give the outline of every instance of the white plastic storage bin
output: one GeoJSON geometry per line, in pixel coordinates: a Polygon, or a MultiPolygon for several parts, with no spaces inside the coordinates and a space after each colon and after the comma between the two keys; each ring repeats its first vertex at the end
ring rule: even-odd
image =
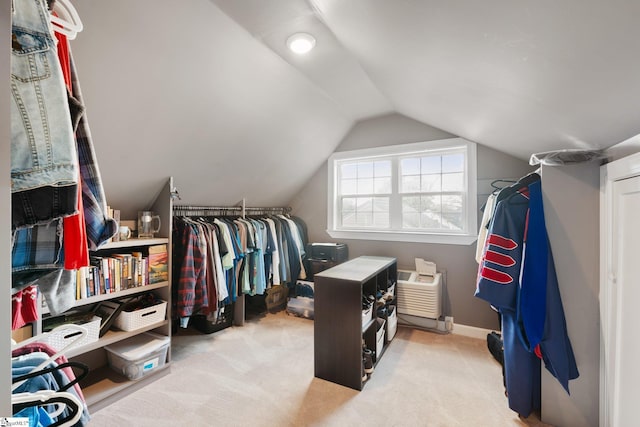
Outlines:
{"type": "Polygon", "coordinates": [[[386,323],[384,319],[377,319],[378,324],[378,328],[376,334],[376,358],[379,358],[382,352],[384,345],[385,327],[385,323],[386,323]]]}
{"type": "Polygon", "coordinates": [[[387,341],[391,341],[394,337],[396,333],[397,329],[397,321],[398,323],[397,315],[397,311],[394,306],[389,306],[394,308],[389,310],[389,314],[387,318],[387,341]]]}
{"type": "Polygon", "coordinates": [[[167,301],[160,302],[162,303],[141,309],[130,311],[126,311],[126,308],[118,315],[114,321],[114,326],[123,331],[132,331],[165,320],[167,305],[167,301]]]}
{"type": "Polygon", "coordinates": [[[396,285],[395,283],[391,285],[387,290],[387,292],[394,296],[395,296],[395,291],[396,285]]]}
{"type": "Polygon", "coordinates": [[[169,337],[151,333],[144,333],[105,347],[107,351],[108,363],[112,370],[120,374],[125,376],[130,380],[136,380],[164,365],[166,360],[170,339],[169,337]]]}
{"type": "Polygon", "coordinates": [[[367,323],[371,321],[372,317],[372,307],[370,306],[369,308],[365,309],[362,310],[362,326],[364,327],[367,323]]]}
{"type": "Polygon", "coordinates": [[[299,296],[294,298],[290,298],[287,304],[287,308],[286,309],[287,313],[292,314],[296,316],[310,319],[314,319],[314,299],[309,297],[303,297],[299,296]]]}
{"type": "Polygon", "coordinates": [[[41,341],[52,347],[55,351],[67,350],[98,341],[101,321],[101,318],[97,316],[93,316],[92,320],[86,323],[78,324],[87,330],[87,333],[84,337],[80,338],[81,332],[75,329],[71,329],[65,330],[65,326],[61,326],[50,332],[44,333],[41,341]]]}

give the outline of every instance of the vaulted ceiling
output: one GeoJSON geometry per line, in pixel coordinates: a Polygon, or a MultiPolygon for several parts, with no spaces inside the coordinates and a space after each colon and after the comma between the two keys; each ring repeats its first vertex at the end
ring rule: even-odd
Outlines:
{"type": "Polygon", "coordinates": [[[640,133],[640,54],[640,2],[579,0],[552,1],[318,0],[190,0],[175,2],[149,0],[96,2],[79,0],[75,3],[86,28],[72,44],[109,202],[132,212],[149,203],[169,175],[174,175],[184,202],[194,204],[233,204],[245,196],[252,205],[276,205],[288,203],[337,146],[356,121],[394,112],[524,159],[536,152],[568,148],[605,148],[640,133]],[[317,47],[307,56],[295,56],[286,50],[285,38],[298,30],[315,34],[317,47]]]}
{"type": "Polygon", "coordinates": [[[640,57],[640,31],[637,24],[640,3],[625,1],[603,2],[578,0],[522,2],[460,0],[456,1],[409,0],[297,0],[275,1],[247,0],[213,0],[219,7],[256,37],[303,72],[359,119],[370,113],[382,113],[389,109],[449,132],[526,159],[534,152],[566,148],[604,148],[639,133],[640,57]],[[284,40],[289,35],[302,29],[318,35],[319,56],[299,60],[286,51],[284,40]],[[358,90],[360,104],[351,105],[340,98],[349,86],[358,90]],[[337,60],[344,61],[344,69],[335,70],[337,60]]]}

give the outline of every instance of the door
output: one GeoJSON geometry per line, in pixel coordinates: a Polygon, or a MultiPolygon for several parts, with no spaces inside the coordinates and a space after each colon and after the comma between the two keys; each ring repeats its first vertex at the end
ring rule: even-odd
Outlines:
{"type": "Polygon", "coordinates": [[[640,383],[640,342],[638,330],[640,324],[640,176],[613,181],[613,192],[611,248],[611,271],[609,281],[610,310],[609,341],[605,350],[605,362],[608,369],[607,388],[612,392],[607,395],[610,426],[634,426],[638,424],[637,405],[637,390],[640,383]]]}

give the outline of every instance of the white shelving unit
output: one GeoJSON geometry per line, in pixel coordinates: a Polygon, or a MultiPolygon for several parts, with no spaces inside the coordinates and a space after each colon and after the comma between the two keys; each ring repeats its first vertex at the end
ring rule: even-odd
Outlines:
{"type": "MultiPolygon", "coordinates": [[[[133,239],[108,243],[91,253],[99,256],[117,253],[130,253],[137,250],[147,254],[148,247],[163,244],[167,246],[169,280],[162,282],[126,289],[115,292],[97,295],[77,300],[70,311],[89,309],[97,303],[103,301],[121,299],[151,292],[167,303],[167,311],[164,319],[132,331],[110,330],[96,341],[69,349],[65,354],[68,360],[83,363],[89,367],[89,375],[80,382],[84,397],[91,413],[100,409],[170,372],[171,350],[169,346],[165,364],[149,372],[139,379],[130,380],[109,368],[107,360],[107,351],[104,347],[148,331],[164,336],[171,337],[171,239],[171,219],[172,211],[171,190],[173,185],[171,177],[150,209],[160,215],[164,219],[159,233],[161,237],[150,239],[133,239]]],[[[36,335],[28,341],[37,341],[42,328],[42,318],[32,326],[36,335]]],[[[49,313],[47,308],[43,306],[41,315],[46,317],[49,313]]]]}

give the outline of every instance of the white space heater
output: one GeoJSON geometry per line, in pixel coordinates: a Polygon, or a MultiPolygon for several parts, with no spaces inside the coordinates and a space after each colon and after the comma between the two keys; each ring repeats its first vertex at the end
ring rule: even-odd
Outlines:
{"type": "Polygon", "coordinates": [[[435,272],[435,264],[431,267],[425,269],[424,263],[419,266],[417,261],[423,261],[416,258],[416,264],[419,271],[402,270],[398,270],[397,291],[397,309],[399,314],[403,314],[425,318],[434,319],[438,319],[441,315],[441,274],[435,272]]]}

